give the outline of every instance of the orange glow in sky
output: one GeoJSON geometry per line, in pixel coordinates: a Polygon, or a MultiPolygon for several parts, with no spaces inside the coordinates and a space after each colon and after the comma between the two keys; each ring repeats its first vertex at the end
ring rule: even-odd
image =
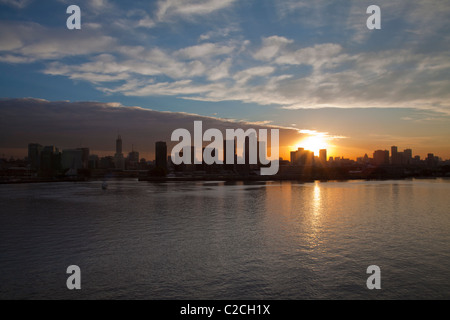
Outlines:
{"type": "Polygon", "coordinates": [[[328,149],[331,147],[328,143],[327,138],[320,135],[311,135],[300,141],[294,148],[295,151],[299,148],[303,148],[306,150],[312,151],[317,156],[319,155],[319,151],[322,149],[328,149]]]}

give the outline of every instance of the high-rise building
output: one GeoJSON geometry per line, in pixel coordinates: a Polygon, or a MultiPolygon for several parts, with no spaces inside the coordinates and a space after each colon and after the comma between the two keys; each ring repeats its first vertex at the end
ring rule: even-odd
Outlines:
{"type": "Polygon", "coordinates": [[[363,160],[364,164],[368,164],[370,161],[370,160],[367,154],[365,154],[363,158],[363,160]]]}
{"type": "Polygon", "coordinates": [[[378,150],[374,152],[373,159],[375,165],[388,165],[389,163],[389,151],[387,150],[378,150]]]}
{"type": "Polygon", "coordinates": [[[80,149],[74,149],[70,150],[68,149],[62,151],[61,161],[62,169],[64,170],[71,169],[76,171],[80,169],[83,169],[83,151],[80,149]]]}
{"type": "Polygon", "coordinates": [[[326,164],[327,162],[327,150],[325,149],[323,149],[319,151],[319,160],[321,163],[322,164],[326,164]]]}
{"type": "Polygon", "coordinates": [[[437,162],[436,159],[435,155],[433,153],[429,153],[427,156],[426,162],[428,166],[432,167],[436,165],[437,162]]]}
{"type": "Polygon", "coordinates": [[[398,147],[396,146],[392,146],[391,149],[391,161],[390,163],[394,165],[401,165],[402,163],[402,156],[398,151],[398,147]]]}
{"type": "Polygon", "coordinates": [[[391,152],[392,156],[396,155],[398,152],[398,147],[396,146],[392,146],[391,148],[391,152]]]}
{"type": "Polygon", "coordinates": [[[88,168],[91,169],[98,169],[99,167],[99,156],[97,155],[90,155],[89,158],[89,163],[88,168]]]}
{"type": "Polygon", "coordinates": [[[99,161],[99,168],[104,169],[113,169],[116,167],[115,162],[115,158],[111,156],[105,156],[107,157],[102,157],[99,161]]]}
{"type": "Polygon", "coordinates": [[[305,165],[308,166],[313,166],[314,164],[314,159],[315,155],[313,151],[311,151],[307,150],[306,152],[305,150],[306,158],[305,156],[306,161],[305,165]]]}
{"type": "Polygon", "coordinates": [[[298,148],[297,152],[295,152],[295,157],[293,153],[291,153],[291,160],[295,159],[294,165],[306,166],[313,166],[314,164],[314,156],[315,158],[314,152],[307,150],[303,148],[298,148]]]}
{"type": "Polygon", "coordinates": [[[122,149],[122,145],[123,145],[121,136],[119,135],[116,141],[116,155],[121,154],[123,154],[122,149]]]}
{"type": "Polygon", "coordinates": [[[119,135],[116,141],[116,153],[114,159],[115,164],[115,168],[119,170],[124,170],[125,168],[125,161],[124,156],[122,150],[122,139],[120,135],[119,135]]]}
{"type": "MultiPolygon", "coordinates": [[[[127,161],[126,160],[127,165],[126,166],[128,170],[137,170],[139,166],[139,162],[140,160],[139,156],[140,156],[139,152],[133,150],[128,154],[127,161]]],[[[134,150],[134,147],[133,148],[134,150]]]]}
{"type": "Polygon", "coordinates": [[[304,165],[306,164],[305,149],[303,148],[298,148],[296,155],[296,165],[304,165]]]}
{"type": "Polygon", "coordinates": [[[166,170],[167,170],[167,146],[166,142],[156,142],[155,149],[155,155],[156,162],[155,160],[156,167],[162,168],[166,170]]]}
{"type": "Polygon", "coordinates": [[[81,159],[82,163],[82,169],[88,169],[89,167],[89,161],[90,149],[88,148],[79,148],[76,150],[80,150],[82,155],[81,159]]]}
{"type": "Polygon", "coordinates": [[[412,149],[406,149],[405,151],[404,149],[403,156],[404,160],[403,163],[405,164],[409,164],[407,165],[411,164],[413,159],[412,154],[413,154],[412,149]]]}
{"type": "Polygon", "coordinates": [[[42,149],[40,160],[40,171],[42,175],[47,176],[52,176],[56,175],[61,168],[61,154],[58,149],[53,146],[47,146],[42,149]]]}
{"type": "Polygon", "coordinates": [[[295,164],[297,160],[297,151],[291,151],[290,156],[290,160],[292,165],[296,165],[295,164]]]}
{"type": "Polygon", "coordinates": [[[40,167],[41,153],[43,149],[43,147],[39,144],[33,143],[35,144],[31,143],[28,146],[28,160],[30,164],[30,167],[32,171],[38,171],[40,167]]]}

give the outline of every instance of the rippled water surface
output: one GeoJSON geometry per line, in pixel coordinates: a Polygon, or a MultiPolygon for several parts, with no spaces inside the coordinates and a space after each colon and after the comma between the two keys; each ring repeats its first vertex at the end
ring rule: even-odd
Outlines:
{"type": "Polygon", "coordinates": [[[109,181],[109,190],[103,191],[100,182],[17,185],[0,185],[0,299],[407,299],[450,299],[450,180],[316,182],[303,184],[289,182],[252,184],[195,182],[152,184],[129,180],[109,181]],[[369,291],[366,286],[366,268],[371,265],[379,265],[382,276],[382,291],[369,291]],[[82,276],[82,291],[68,291],[66,268],[71,265],[80,265],[82,276]]]}

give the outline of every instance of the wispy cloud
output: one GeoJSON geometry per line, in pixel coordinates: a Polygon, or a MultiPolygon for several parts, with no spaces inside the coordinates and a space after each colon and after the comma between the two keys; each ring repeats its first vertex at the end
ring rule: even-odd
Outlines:
{"type": "Polygon", "coordinates": [[[189,18],[203,15],[212,13],[226,8],[232,5],[237,0],[160,0],[158,3],[158,9],[156,15],[158,21],[165,21],[173,19],[177,17],[185,18],[189,18]]]}
{"type": "Polygon", "coordinates": [[[7,5],[20,9],[22,9],[28,6],[33,0],[0,0],[0,4],[4,4],[7,5]]]}

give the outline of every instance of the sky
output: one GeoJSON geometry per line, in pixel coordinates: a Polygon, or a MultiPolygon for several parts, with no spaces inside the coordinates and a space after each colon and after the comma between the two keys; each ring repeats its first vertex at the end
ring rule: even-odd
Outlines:
{"type": "Polygon", "coordinates": [[[211,125],[248,126],[268,125],[284,130],[282,155],[302,145],[302,140],[314,135],[327,142],[330,155],[354,158],[396,145],[401,150],[411,148],[414,154],[425,157],[428,152],[450,159],[450,2],[438,0],[314,0],[165,0],[143,1],[83,0],[0,0],[0,154],[19,154],[30,141],[56,145],[65,148],[88,146],[97,152],[113,151],[118,130],[124,138],[124,147],[130,151],[132,144],[139,145],[141,153],[150,153],[154,139],[169,140],[174,125],[190,129],[195,119],[211,119],[211,125]],[[67,6],[76,4],[81,8],[81,30],[67,30],[67,6]],[[366,25],[368,7],[375,4],[381,8],[381,30],[369,30],[366,25]],[[138,109],[142,119],[149,119],[145,132],[148,138],[146,143],[136,129],[137,124],[146,125],[135,118],[138,109]],[[121,118],[104,121],[118,110],[121,118]],[[154,119],[165,119],[162,132],[154,119]],[[78,130],[60,124],[72,121],[78,130]]]}

